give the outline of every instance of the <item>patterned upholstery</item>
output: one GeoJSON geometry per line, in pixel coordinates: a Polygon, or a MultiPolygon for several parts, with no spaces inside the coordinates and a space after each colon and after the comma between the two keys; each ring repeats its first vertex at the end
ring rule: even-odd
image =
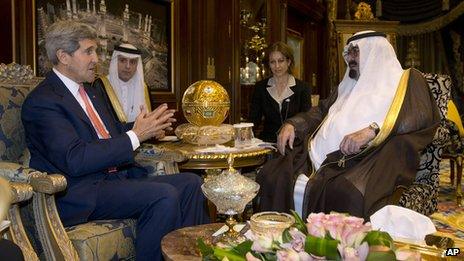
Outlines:
{"type": "Polygon", "coordinates": [[[447,105],[450,98],[451,82],[451,78],[445,75],[429,74],[424,74],[433,95],[439,108],[441,119],[440,125],[431,144],[430,144],[423,150],[415,182],[404,191],[399,201],[399,205],[405,207],[409,208],[425,215],[429,215],[433,213],[437,210],[437,202],[439,183],[439,164],[442,158],[443,149],[449,140],[449,135],[448,122],[446,118],[447,112],[447,105]]]}
{"type": "Polygon", "coordinates": [[[23,125],[20,122],[20,112],[22,103],[30,90],[30,85],[19,85],[1,84],[0,87],[0,156],[1,161],[17,162],[21,162],[22,157],[26,149],[23,125]]]}
{"type": "MultiPolygon", "coordinates": [[[[29,92],[35,85],[38,81],[26,81],[28,83],[12,84],[3,78],[0,81],[0,176],[6,178],[9,182],[28,183],[32,174],[38,172],[27,167],[29,162],[28,157],[29,153],[26,147],[23,127],[20,120],[21,106],[25,98],[29,92]]],[[[30,242],[34,247],[36,254],[41,258],[43,253],[39,245],[37,230],[30,230],[26,229],[30,242]]],[[[24,216],[21,210],[21,225],[27,228],[34,225],[34,220],[27,217],[32,216],[32,212],[24,216]]],[[[26,205],[26,202],[21,205],[26,205]]]]}
{"type": "Polygon", "coordinates": [[[447,127],[449,131],[450,138],[448,143],[446,147],[444,149],[444,153],[456,155],[457,154],[463,154],[464,152],[464,142],[463,138],[461,138],[458,127],[457,126],[453,121],[449,120],[447,120],[447,127]]]}
{"type": "Polygon", "coordinates": [[[135,246],[134,242],[135,238],[135,220],[131,219],[126,219],[124,220],[113,220],[95,221],[66,228],[67,233],[78,253],[81,260],[135,260],[135,246]]]}

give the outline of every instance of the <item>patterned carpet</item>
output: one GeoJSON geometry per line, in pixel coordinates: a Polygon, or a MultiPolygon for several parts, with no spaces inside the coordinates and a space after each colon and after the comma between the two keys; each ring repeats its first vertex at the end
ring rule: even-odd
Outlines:
{"type": "Polygon", "coordinates": [[[440,166],[440,184],[439,201],[438,212],[434,213],[431,217],[439,233],[452,238],[458,247],[464,247],[464,206],[459,207],[456,203],[455,186],[450,183],[449,173],[450,174],[449,160],[443,160],[440,166]]]}

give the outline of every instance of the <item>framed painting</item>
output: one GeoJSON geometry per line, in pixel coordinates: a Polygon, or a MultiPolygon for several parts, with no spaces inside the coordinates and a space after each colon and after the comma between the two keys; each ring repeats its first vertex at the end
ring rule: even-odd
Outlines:
{"type": "Polygon", "coordinates": [[[304,70],[304,38],[297,32],[288,29],[287,32],[287,43],[289,46],[293,51],[295,63],[293,73],[294,76],[299,79],[302,79],[302,75],[304,70]]]}
{"type": "Polygon", "coordinates": [[[173,53],[172,37],[173,33],[173,0],[108,1],[102,0],[35,0],[35,26],[36,36],[35,49],[36,72],[37,76],[42,76],[51,69],[51,65],[46,56],[44,44],[44,34],[49,26],[58,20],[76,20],[93,26],[97,30],[99,46],[98,50],[99,60],[97,75],[104,75],[108,73],[108,68],[114,47],[122,43],[130,43],[142,51],[142,62],[144,69],[144,79],[151,93],[174,94],[173,53]]]}

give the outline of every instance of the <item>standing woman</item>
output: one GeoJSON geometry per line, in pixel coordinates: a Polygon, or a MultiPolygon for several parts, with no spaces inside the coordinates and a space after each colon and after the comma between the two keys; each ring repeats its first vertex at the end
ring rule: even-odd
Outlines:
{"type": "Polygon", "coordinates": [[[295,78],[292,74],[294,66],[294,59],[293,52],[289,46],[282,42],[275,42],[268,50],[267,54],[272,77],[268,78],[256,83],[251,105],[249,118],[256,128],[260,125],[264,116],[264,124],[263,129],[259,136],[263,141],[272,142],[276,142],[278,131],[285,120],[300,112],[308,111],[311,107],[310,93],[310,88],[308,84],[295,78]]]}

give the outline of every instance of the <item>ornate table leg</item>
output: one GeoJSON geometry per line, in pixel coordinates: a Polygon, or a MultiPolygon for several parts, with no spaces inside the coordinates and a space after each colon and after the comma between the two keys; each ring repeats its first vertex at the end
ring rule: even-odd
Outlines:
{"type": "Polygon", "coordinates": [[[462,206],[462,183],[461,185],[462,179],[462,156],[458,156],[457,159],[456,166],[457,164],[456,179],[456,196],[457,204],[458,206],[462,206]]]}

